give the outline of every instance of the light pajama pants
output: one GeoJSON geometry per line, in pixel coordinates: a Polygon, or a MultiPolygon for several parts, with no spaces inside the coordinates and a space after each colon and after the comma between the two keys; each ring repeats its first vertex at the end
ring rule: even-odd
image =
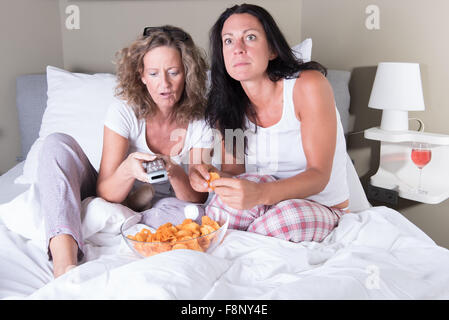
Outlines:
{"type": "MultiPolygon", "coordinates": [[[[78,258],[80,261],[83,256],[83,249],[84,245],[81,230],[81,201],[88,197],[96,195],[96,183],[98,174],[77,142],[71,136],[60,133],[53,133],[45,138],[40,153],[38,167],[38,185],[41,208],[45,223],[47,245],[47,249],[50,241],[54,236],[62,234],[69,234],[74,238],[78,245],[78,258]]],[[[49,259],[52,259],[50,250],[48,250],[49,259]]]]}
{"type": "MultiPolygon", "coordinates": [[[[230,214],[229,229],[237,229],[274,237],[293,242],[310,241],[321,242],[338,224],[339,219],[345,212],[341,210],[327,207],[314,201],[299,199],[293,199],[282,201],[272,206],[258,205],[248,210],[242,210],[234,209],[224,204],[218,196],[214,195],[209,204],[209,206],[219,207],[225,210],[230,214]]],[[[274,177],[267,175],[261,175],[244,173],[236,177],[259,183],[275,181],[274,177]]],[[[206,207],[206,215],[209,211],[206,207]]]]}
{"type": "MultiPolygon", "coordinates": [[[[52,237],[61,234],[70,234],[78,244],[78,259],[81,260],[84,255],[84,245],[81,230],[81,203],[83,199],[96,195],[96,183],[98,174],[77,142],[71,136],[60,133],[55,133],[46,137],[40,152],[38,167],[38,185],[42,214],[45,221],[47,248],[52,237]]],[[[142,222],[152,227],[156,228],[165,223],[170,222],[175,225],[180,224],[185,219],[184,208],[189,202],[179,200],[173,196],[157,201],[152,208],[142,212],[143,220],[142,222]]],[[[197,222],[201,224],[201,217],[204,213],[200,207],[200,211],[197,222]]],[[[48,250],[49,259],[52,259],[50,250],[48,250]]]]}

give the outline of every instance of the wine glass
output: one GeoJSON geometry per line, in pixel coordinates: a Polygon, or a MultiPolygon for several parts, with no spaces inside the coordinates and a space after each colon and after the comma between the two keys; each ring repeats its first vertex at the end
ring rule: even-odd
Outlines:
{"type": "Polygon", "coordinates": [[[430,162],[431,158],[431,148],[430,144],[426,143],[418,142],[413,142],[412,145],[411,158],[413,162],[418,168],[420,172],[419,175],[419,183],[416,192],[420,194],[427,194],[427,191],[423,190],[421,186],[422,169],[425,166],[430,162]]]}

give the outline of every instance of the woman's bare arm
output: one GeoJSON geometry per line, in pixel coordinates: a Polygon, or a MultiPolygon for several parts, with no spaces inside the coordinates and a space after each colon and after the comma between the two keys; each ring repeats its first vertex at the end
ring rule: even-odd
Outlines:
{"type": "Polygon", "coordinates": [[[322,74],[317,71],[304,71],[296,81],[294,89],[293,99],[297,116],[301,122],[301,129],[302,143],[307,163],[307,167],[305,171],[299,174],[289,178],[266,184],[263,203],[267,204],[274,204],[286,199],[302,199],[320,192],[325,188],[330,178],[336,144],[337,124],[333,91],[328,81],[322,74]]]}
{"type": "Polygon", "coordinates": [[[137,153],[133,153],[126,157],[129,145],[128,139],[121,136],[105,126],[104,128],[103,147],[102,156],[97,184],[97,195],[111,202],[120,203],[124,201],[129,193],[136,178],[147,183],[146,174],[142,166],[142,162],[146,161],[150,161],[155,158],[149,154],[137,153]]]}

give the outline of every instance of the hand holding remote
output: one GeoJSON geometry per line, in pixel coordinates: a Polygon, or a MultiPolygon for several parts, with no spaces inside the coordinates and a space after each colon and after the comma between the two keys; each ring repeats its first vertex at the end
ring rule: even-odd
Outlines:
{"type": "Polygon", "coordinates": [[[142,164],[147,174],[147,181],[145,182],[152,183],[156,183],[163,182],[168,180],[168,174],[166,169],[166,165],[163,159],[161,158],[156,158],[155,160],[147,162],[145,162],[142,164]]]}
{"type": "Polygon", "coordinates": [[[156,156],[145,153],[137,152],[129,154],[129,155],[122,165],[125,165],[126,170],[130,173],[128,174],[137,180],[148,183],[148,176],[146,171],[144,168],[144,163],[152,161],[156,159],[156,156]]]}

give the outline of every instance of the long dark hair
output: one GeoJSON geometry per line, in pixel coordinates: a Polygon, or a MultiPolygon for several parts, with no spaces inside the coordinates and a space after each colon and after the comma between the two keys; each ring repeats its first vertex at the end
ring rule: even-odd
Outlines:
{"type": "Polygon", "coordinates": [[[326,76],[327,72],[326,68],[314,61],[305,63],[300,59],[296,58],[282,33],[270,13],[260,6],[248,4],[240,4],[227,9],[222,13],[210,31],[211,75],[211,87],[209,91],[207,105],[205,114],[207,123],[213,128],[218,128],[223,136],[225,135],[225,129],[240,129],[245,130],[245,113],[252,115],[257,119],[257,116],[250,102],[239,81],[230,77],[226,70],[222,51],[223,47],[221,34],[224,23],[232,14],[248,13],[259,19],[264,29],[270,47],[277,55],[276,59],[270,60],[266,71],[271,81],[275,82],[283,78],[293,78],[297,77],[298,72],[302,70],[318,70],[326,76]]]}

